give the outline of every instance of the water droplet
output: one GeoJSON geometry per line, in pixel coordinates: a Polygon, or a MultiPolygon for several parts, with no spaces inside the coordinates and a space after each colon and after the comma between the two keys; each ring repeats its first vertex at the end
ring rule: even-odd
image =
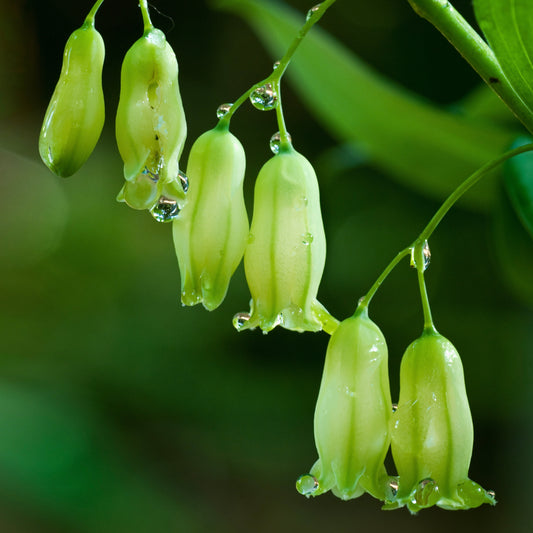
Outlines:
{"type": "Polygon", "coordinates": [[[494,498],[495,498],[496,494],[495,495],[495,491],[491,490],[487,490],[486,493],[489,497],[494,498]]]}
{"type": "MultiPolygon", "coordinates": [[[[272,135],[272,136],[270,140],[270,147],[271,151],[275,154],[278,154],[280,149],[281,143],[281,135],[279,131],[272,135]]],[[[289,133],[288,135],[287,133],[287,140],[290,144],[292,142],[292,138],[289,133]]]]}
{"type": "Polygon", "coordinates": [[[424,271],[427,269],[430,263],[431,259],[431,253],[427,239],[424,244],[423,250],[424,262],[424,271]]]}
{"type": "Polygon", "coordinates": [[[393,403],[392,406],[392,412],[395,413],[398,409],[398,405],[397,403],[393,403]]]}
{"type": "Polygon", "coordinates": [[[244,326],[250,319],[250,314],[246,312],[240,312],[235,314],[232,320],[233,325],[237,331],[240,331],[244,326]]]}
{"type": "Polygon", "coordinates": [[[305,474],[300,476],[296,482],[296,488],[299,493],[305,496],[309,496],[316,492],[319,487],[319,483],[317,479],[313,475],[309,474],[305,474]]]}
{"type": "Polygon", "coordinates": [[[277,69],[280,65],[282,63],[278,60],[273,63],[273,70],[277,69]]]}
{"type": "Polygon", "coordinates": [[[159,179],[159,174],[156,172],[154,172],[147,167],[145,166],[141,174],[144,175],[145,175],[151,179],[152,181],[157,182],[159,179]]]}
{"type": "Polygon", "coordinates": [[[311,244],[313,241],[313,235],[310,233],[306,233],[302,235],[302,243],[307,246],[311,244]]]}
{"type": "Polygon", "coordinates": [[[438,494],[437,496],[438,487],[436,481],[431,478],[426,478],[419,482],[415,494],[413,503],[414,503],[420,506],[430,506],[437,502],[438,494]]]}
{"type": "Polygon", "coordinates": [[[390,476],[392,477],[389,477],[388,484],[385,493],[386,491],[386,499],[389,501],[394,501],[396,498],[398,492],[399,486],[399,482],[398,477],[390,476]]]}
{"type": "Polygon", "coordinates": [[[301,210],[306,208],[308,204],[308,200],[307,197],[302,195],[295,200],[294,205],[294,209],[297,211],[301,210]]]}
{"type": "Polygon", "coordinates": [[[181,184],[184,193],[188,193],[187,192],[189,188],[189,182],[188,178],[186,174],[180,170],[178,173],[178,178],[181,184]]]}
{"type": "Polygon", "coordinates": [[[216,114],[218,119],[221,119],[226,115],[233,105],[233,103],[225,103],[220,105],[217,109],[216,114]]]}
{"type": "MultiPolygon", "coordinates": [[[[423,257],[423,272],[427,269],[430,263],[431,259],[431,253],[427,239],[424,243],[422,251],[423,257]]],[[[417,264],[416,265],[416,260],[415,253],[416,249],[414,246],[411,250],[411,256],[410,263],[411,267],[416,268],[417,264]]]]}
{"type": "Polygon", "coordinates": [[[150,211],[155,220],[163,223],[170,222],[176,218],[179,214],[180,210],[177,201],[173,199],[163,196],[161,196],[157,202],[150,211]]]}
{"type": "Polygon", "coordinates": [[[255,89],[250,95],[250,100],[253,105],[258,109],[262,111],[268,111],[273,109],[277,106],[278,97],[272,83],[267,83],[255,89]]]}
{"type": "Polygon", "coordinates": [[[306,17],[306,21],[309,21],[321,7],[321,4],[317,4],[308,11],[306,17]]]}

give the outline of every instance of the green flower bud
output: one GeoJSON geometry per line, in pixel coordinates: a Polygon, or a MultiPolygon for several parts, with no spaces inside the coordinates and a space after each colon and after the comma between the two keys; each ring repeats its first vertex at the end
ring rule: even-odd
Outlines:
{"type": "MultiPolygon", "coordinates": [[[[116,120],[116,135],[118,148],[124,162],[124,175],[126,180],[135,185],[126,184],[117,199],[127,201],[130,206],[139,209],[146,209],[152,206],[161,194],[165,184],[178,183],[179,161],[186,135],[186,122],[178,85],[178,66],[175,54],[161,31],[153,28],[147,31],[131,46],[124,59],[121,75],[121,89],[116,120]]],[[[184,191],[179,192],[179,200],[184,200],[184,191]]]]}
{"type": "Polygon", "coordinates": [[[212,310],[219,306],[225,297],[231,277],[242,259],[249,229],[243,194],[243,184],[245,168],[245,152],[239,140],[228,131],[227,126],[221,125],[199,136],[191,149],[187,169],[189,184],[186,204],[173,223],[173,237],[181,275],[181,296],[183,305],[194,305],[201,302],[207,310],[212,310]]]}
{"type": "Polygon", "coordinates": [[[322,329],[321,316],[324,310],[316,299],[317,293],[324,267],[326,252],[325,236],[320,209],[318,182],[313,168],[306,158],[291,148],[282,150],[265,164],[260,171],[255,186],[254,207],[249,240],[244,257],[245,272],[252,298],[250,318],[240,329],[259,327],[266,333],[277,325],[297,331],[316,331],[322,329]]]}
{"type": "Polygon", "coordinates": [[[399,487],[396,497],[388,507],[392,508],[406,505],[412,513],[435,504],[446,509],[468,509],[486,503],[495,503],[493,494],[482,489],[479,485],[468,479],[468,473],[473,445],[473,424],[466,393],[462,363],[454,346],[446,339],[434,331],[427,331],[407,348],[401,363],[400,378],[400,397],[397,411],[393,414],[392,443],[392,453],[399,476],[399,487]]]}
{"type": "Polygon", "coordinates": [[[366,308],[359,311],[352,317],[341,322],[329,341],[314,421],[315,440],[319,457],[309,475],[301,477],[296,488],[302,493],[315,496],[330,490],[337,496],[345,500],[358,497],[366,491],[380,499],[385,499],[389,480],[384,467],[384,461],[390,442],[389,426],[392,409],[389,386],[387,345],[380,329],[369,319],[366,308]],[[317,481],[307,490],[302,484],[310,475],[317,481]]]}
{"type": "Polygon", "coordinates": [[[39,139],[39,150],[41,158],[51,171],[60,176],[67,177],[78,171],[92,153],[102,131],[105,113],[101,78],[105,52],[103,39],[94,26],[94,20],[85,23],[70,36],[65,47],[61,74],[46,112],[39,139]]]}

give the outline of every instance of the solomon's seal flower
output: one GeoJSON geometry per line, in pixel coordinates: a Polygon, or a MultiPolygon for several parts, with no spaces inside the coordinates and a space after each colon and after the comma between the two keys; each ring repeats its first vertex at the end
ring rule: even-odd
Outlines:
{"type": "Polygon", "coordinates": [[[131,46],[124,59],[121,75],[121,89],[116,120],[116,132],[117,144],[124,163],[124,175],[126,182],[118,197],[119,201],[125,201],[134,209],[150,209],[163,193],[167,197],[167,190],[171,190],[177,201],[183,202],[185,194],[179,183],[179,160],[186,136],[186,122],[178,85],[178,65],[174,52],[159,29],[150,28],[131,46]]]}
{"type": "Polygon", "coordinates": [[[484,503],[495,503],[494,495],[469,479],[468,474],[473,445],[473,425],[465,388],[462,363],[454,345],[435,331],[429,329],[408,347],[402,359],[400,375],[400,397],[397,410],[393,415],[392,440],[392,453],[399,476],[399,486],[396,497],[384,508],[394,508],[406,505],[411,512],[435,505],[447,509],[465,509],[477,507],[484,503]]]}
{"type": "Polygon", "coordinates": [[[322,380],[315,412],[314,425],[315,439],[319,458],[309,473],[298,480],[297,488],[302,494],[315,496],[330,490],[337,496],[345,500],[358,497],[366,491],[379,499],[385,499],[389,480],[383,464],[390,442],[389,424],[392,408],[389,388],[387,346],[380,329],[368,317],[367,307],[356,310],[355,315],[341,322],[329,341],[322,380]]]}
{"type": "Polygon", "coordinates": [[[181,296],[183,305],[194,305],[201,302],[209,311],[219,306],[226,294],[231,277],[242,258],[248,235],[249,226],[243,195],[243,184],[245,169],[245,152],[239,140],[229,132],[227,124],[221,122],[218,126],[199,137],[191,149],[187,169],[190,184],[185,206],[173,223],[173,236],[181,274],[181,296]]]}
{"type": "Polygon", "coordinates": [[[289,146],[281,150],[262,167],[255,184],[254,206],[250,234],[244,257],[245,272],[252,298],[250,317],[239,329],[259,327],[266,333],[278,325],[297,331],[316,331],[322,328],[322,316],[326,310],[315,300],[324,267],[326,251],[325,235],[321,215],[318,184],[315,172],[308,160],[289,146]]]}
{"type": "Polygon", "coordinates": [[[79,170],[91,154],[100,136],[103,127],[105,111],[101,79],[105,52],[104,43],[100,34],[94,27],[94,17],[88,17],[83,25],[70,36],[65,47],[61,74],[46,112],[39,139],[39,150],[41,158],[51,171],[59,176],[67,177],[79,170]]]}

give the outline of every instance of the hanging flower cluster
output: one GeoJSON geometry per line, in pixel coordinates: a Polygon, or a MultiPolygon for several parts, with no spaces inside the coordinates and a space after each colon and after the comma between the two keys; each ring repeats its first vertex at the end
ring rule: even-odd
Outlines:
{"type": "Polygon", "coordinates": [[[486,503],[495,504],[495,495],[469,479],[468,474],[473,444],[473,429],[460,357],[451,343],[432,329],[425,330],[422,336],[410,345],[403,356],[401,367],[399,404],[392,406],[390,399],[386,343],[378,327],[369,319],[366,307],[359,307],[354,316],[342,322],[332,336],[328,346],[324,371],[315,413],[315,438],[319,459],[308,474],[301,476],[297,482],[298,491],[307,496],[316,496],[329,490],[342,499],[353,499],[367,492],[384,503],[383,509],[393,509],[405,506],[413,513],[434,505],[447,509],[470,509],[486,503]],[[388,476],[383,462],[390,444],[398,476],[388,476]]]}
{"type": "MultiPolygon", "coordinates": [[[[184,202],[188,186],[187,177],[179,170],[179,160],[186,138],[186,124],[178,83],[178,66],[175,54],[161,31],[152,26],[144,0],[141,4],[144,20],[144,33],[127,52],[122,65],[121,89],[116,119],[116,136],[118,148],[124,162],[124,177],[126,181],[117,198],[134,209],[149,210],[159,222],[169,222],[177,215],[184,202]]],[[[100,136],[104,121],[104,101],[101,76],[104,59],[104,41],[95,28],[94,18],[103,0],[97,0],[81,28],[73,33],[66,44],[61,74],[44,119],[39,141],[40,155],[47,166],[59,176],[67,177],[78,171],[91,154],[100,136]]]]}
{"type": "MultiPolygon", "coordinates": [[[[331,334],[314,419],[314,430],[318,459],[309,472],[297,480],[297,491],[309,497],[330,491],[344,501],[368,493],[382,501],[384,510],[406,507],[413,513],[434,505],[447,509],[466,509],[496,502],[493,494],[468,478],[473,445],[473,428],[460,358],[455,347],[433,327],[423,276],[431,258],[426,240],[437,225],[423,232],[413,246],[401,252],[360,303],[354,315],[339,323],[316,299],[326,260],[326,241],[321,212],[318,179],[310,162],[293,148],[292,140],[285,127],[279,82],[298,43],[334,0],[329,0],[311,9],[295,44],[275,66],[270,76],[254,86],[233,104],[222,104],[217,111],[218,124],[195,140],[189,155],[186,174],[180,171],[179,162],[186,136],[185,116],[178,86],[178,63],[162,31],[152,27],[145,0],[141,1],[145,32],[127,52],[122,66],[120,98],[116,118],[116,140],[124,165],[124,184],[117,199],[138,210],[149,210],[158,222],[173,222],[173,238],[181,276],[181,302],[189,307],[200,303],[211,312],[223,303],[232,276],[242,259],[251,296],[250,311],[235,314],[234,325],[239,330],[260,328],[265,334],[277,326],[301,332],[324,330],[331,334]],[[389,385],[387,344],[381,331],[368,315],[368,303],[388,273],[408,252],[418,274],[425,319],[423,335],[408,347],[401,362],[399,403],[392,405],[389,385]],[[275,110],[279,130],[269,142],[274,155],[263,165],[256,180],[251,227],[248,220],[243,193],[246,162],[243,145],[229,130],[231,116],[247,98],[260,111],[275,110]],[[390,475],[385,468],[385,458],[390,447],[398,475],[390,475]]],[[[81,27],[68,39],[60,78],[45,116],[39,143],[41,156],[52,172],[65,177],[77,171],[90,155],[100,135],[105,117],[101,78],[104,55],[104,42],[94,26],[94,16],[103,0],[98,0],[81,27]]]]}

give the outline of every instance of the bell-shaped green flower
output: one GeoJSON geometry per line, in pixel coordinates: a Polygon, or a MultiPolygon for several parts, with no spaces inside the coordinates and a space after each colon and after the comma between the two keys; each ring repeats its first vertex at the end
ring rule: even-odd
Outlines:
{"type": "Polygon", "coordinates": [[[67,177],[79,170],[91,154],[101,134],[105,113],[101,78],[105,52],[103,39],[94,26],[94,18],[88,18],[85,23],[70,36],[65,47],[61,74],[46,112],[39,138],[39,150],[41,158],[48,168],[58,176],[67,177]]]}
{"type": "Polygon", "coordinates": [[[227,123],[222,123],[198,138],[191,149],[187,169],[189,184],[186,204],[173,223],[173,237],[181,275],[181,298],[184,305],[203,304],[206,309],[212,310],[219,306],[225,297],[231,277],[241,260],[245,249],[249,228],[243,193],[243,184],[245,169],[245,152],[239,140],[229,132],[227,123]]]}
{"type": "Polygon", "coordinates": [[[316,331],[322,328],[322,316],[325,311],[316,298],[325,263],[326,243],[320,207],[318,182],[313,168],[307,159],[289,146],[282,149],[264,165],[260,171],[255,185],[254,204],[250,234],[244,257],[245,272],[252,299],[250,317],[239,329],[260,327],[265,333],[279,325],[295,331],[316,331]]]}
{"type": "Polygon", "coordinates": [[[392,412],[388,373],[388,356],[386,342],[379,328],[369,319],[366,307],[359,310],[352,317],[342,321],[329,340],[321,385],[315,412],[314,424],[315,440],[319,458],[308,474],[301,477],[297,483],[297,488],[302,494],[315,496],[330,490],[337,496],[345,500],[358,497],[366,491],[379,499],[385,500],[389,487],[389,479],[384,467],[384,461],[390,442],[390,420],[392,412]]]}
{"type": "Polygon", "coordinates": [[[124,58],[121,75],[121,89],[116,120],[116,136],[118,148],[124,162],[124,176],[127,182],[118,196],[118,201],[125,201],[134,209],[147,209],[153,206],[164,191],[165,186],[172,188],[180,201],[184,202],[185,194],[179,185],[179,160],[186,137],[186,122],[178,84],[178,66],[175,54],[160,30],[152,28],[145,31],[142,37],[133,44],[124,58]]]}
{"type": "Polygon", "coordinates": [[[399,476],[399,487],[396,495],[385,508],[394,508],[406,505],[411,512],[435,505],[447,509],[466,509],[476,507],[484,503],[495,503],[494,494],[485,490],[467,477],[473,446],[473,425],[467,397],[461,360],[454,346],[445,338],[433,330],[426,330],[423,335],[408,347],[401,362],[400,379],[400,397],[397,409],[392,418],[392,453],[399,476]]]}

